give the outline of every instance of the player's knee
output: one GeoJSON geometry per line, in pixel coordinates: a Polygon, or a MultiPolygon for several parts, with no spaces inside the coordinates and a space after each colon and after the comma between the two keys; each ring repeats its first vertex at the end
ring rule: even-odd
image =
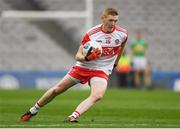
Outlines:
{"type": "Polygon", "coordinates": [[[57,88],[53,88],[52,91],[53,96],[55,96],[59,94],[57,88]]]}
{"type": "Polygon", "coordinates": [[[57,95],[61,93],[62,91],[63,90],[59,87],[54,87],[53,90],[53,95],[57,95]]]}
{"type": "Polygon", "coordinates": [[[58,95],[58,94],[62,93],[68,89],[66,87],[65,89],[62,85],[58,85],[53,88],[54,89],[53,93],[58,95]]]}
{"type": "Polygon", "coordinates": [[[92,96],[92,97],[94,101],[95,102],[96,102],[102,99],[103,98],[103,94],[100,93],[99,95],[98,93],[93,95],[92,96]]]}

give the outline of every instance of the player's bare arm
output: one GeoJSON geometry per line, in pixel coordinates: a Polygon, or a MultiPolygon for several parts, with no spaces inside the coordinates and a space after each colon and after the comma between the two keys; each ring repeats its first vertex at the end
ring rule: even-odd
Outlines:
{"type": "Polygon", "coordinates": [[[122,52],[121,50],[115,62],[115,66],[116,66],[123,52],[126,42],[124,42],[121,44],[121,48],[122,52]]]}
{"type": "Polygon", "coordinates": [[[83,54],[83,45],[80,45],[80,46],[76,54],[75,58],[77,61],[81,61],[81,62],[85,61],[85,56],[83,54]]]}

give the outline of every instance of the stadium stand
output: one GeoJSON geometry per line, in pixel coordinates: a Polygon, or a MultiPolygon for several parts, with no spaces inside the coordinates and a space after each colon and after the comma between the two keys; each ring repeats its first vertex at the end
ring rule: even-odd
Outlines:
{"type": "Polygon", "coordinates": [[[71,11],[75,11],[73,10],[78,11],[86,10],[85,9],[85,0],[33,0],[40,4],[46,9],[51,10],[58,10],[71,11]]]}
{"type": "MultiPolygon", "coordinates": [[[[85,0],[51,0],[53,1],[45,0],[34,0],[40,7],[46,10],[52,10],[69,11],[85,11],[85,0]]],[[[85,29],[85,19],[69,18],[71,19],[61,19],[57,20],[57,24],[60,26],[69,33],[70,32],[73,39],[74,40],[77,42],[74,42],[79,44],[79,43],[82,37],[82,36],[86,30],[85,29]]]]}
{"type": "MultiPolygon", "coordinates": [[[[73,30],[72,26],[70,29],[70,31],[64,30],[64,26],[66,25],[65,21],[63,26],[63,24],[59,25],[58,22],[59,24],[58,20],[53,20],[45,19],[39,20],[41,19],[35,19],[37,20],[32,20],[27,22],[34,24],[36,26],[52,38],[58,44],[62,47],[66,49],[67,51],[73,55],[74,55],[75,51],[76,52],[79,45],[79,40],[77,41],[73,39],[73,35],[77,34],[79,33],[72,34],[73,30]],[[74,44],[72,48],[68,47],[74,44]]],[[[7,2],[11,5],[12,9],[19,10],[26,10],[39,11],[48,10],[43,6],[37,1],[35,0],[15,0],[17,1],[10,0],[6,0],[6,2],[7,2]]]]}
{"type": "MultiPolygon", "coordinates": [[[[142,0],[132,0],[134,1],[126,0],[110,0],[112,1],[104,0],[94,0],[94,6],[93,15],[94,17],[93,24],[99,24],[99,17],[102,9],[109,6],[114,7],[118,9],[120,13],[120,20],[119,24],[129,30],[129,43],[134,36],[136,30],[138,29],[142,30],[142,32],[150,47],[148,57],[153,69],[163,71],[180,71],[180,59],[179,61],[180,53],[179,49],[180,47],[179,43],[180,39],[180,29],[179,25],[180,17],[179,10],[180,12],[180,4],[179,0],[164,1],[164,0],[151,0],[146,1],[142,0]]],[[[85,9],[85,4],[84,0],[31,0],[34,2],[43,10],[71,10],[81,11],[85,9]]],[[[22,39],[18,36],[14,36],[14,41],[22,42],[21,44],[35,41],[38,42],[40,47],[43,40],[44,44],[53,44],[55,49],[57,49],[57,41],[52,38],[49,33],[35,25],[23,22],[23,24],[18,26],[28,27],[29,30],[34,29],[32,30],[38,33],[31,33],[37,36],[31,36],[31,34],[26,34],[27,37],[22,39]]],[[[75,41],[74,44],[79,44],[82,35],[85,31],[83,26],[85,26],[84,19],[71,19],[65,20],[59,19],[56,25],[62,28],[63,32],[69,33],[71,30],[71,34],[72,41],[75,41]]],[[[0,6],[1,10],[8,8],[10,8],[6,6],[10,3],[10,0],[2,2],[0,6]]],[[[7,21],[1,20],[1,26],[6,23],[9,27],[10,21],[7,21]]],[[[12,35],[12,33],[17,33],[14,29],[11,33],[6,26],[6,31],[12,35]]],[[[61,58],[55,54],[51,56],[55,58],[61,58]]],[[[2,34],[5,32],[1,32],[1,37],[6,37],[2,34]]],[[[5,39],[1,38],[0,40],[7,40],[11,38],[5,39]]],[[[52,66],[53,69],[57,68],[57,66],[52,66]]],[[[10,28],[12,31],[13,24],[10,28]]],[[[58,49],[60,51],[61,48],[59,46],[58,49]]],[[[26,48],[26,45],[21,45],[26,48]]],[[[34,45],[34,48],[37,48],[36,45],[34,45]]],[[[53,62],[51,61],[47,61],[48,63],[53,62]]],[[[44,58],[43,63],[46,62],[44,58]]],[[[68,57],[70,60],[73,58],[68,57]]],[[[17,49],[20,49],[18,45],[17,49]]],[[[31,47],[27,47],[29,50],[31,47]]],[[[32,48],[33,50],[33,44],[32,48]]]]}
{"type": "MultiPolygon", "coordinates": [[[[1,55],[0,62],[0,68],[4,70],[50,70],[65,69],[69,69],[74,63],[74,58],[66,51],[61,47],[48,35],[39,29],[39,28],[32,24],[24,20],[20,19],[10,19],[12,20],[6,19],[0,19],[0,46],[1,44],[0,51],[1,55]]],[[[1,2],[0,6],[1,10],[8,9],[11,7],[6,3],[2,1],[1,2]]]]}
{"type": "Polygon", "coordinates": [[[1,48],[1,59],[3,63],[1,67],[3,69],[14,69],[35,70],[44,70],[63,69],[67,69],[72,65],[74,60],[71,55],[67,53],[64,49],[60,47],[44,33],[39,30],[34,26],[27,24],[20,20],[9,21],[5,20],[5,21],[1,20],[0,22],[1,26],[1,44],[3,44],[1,48]]]}

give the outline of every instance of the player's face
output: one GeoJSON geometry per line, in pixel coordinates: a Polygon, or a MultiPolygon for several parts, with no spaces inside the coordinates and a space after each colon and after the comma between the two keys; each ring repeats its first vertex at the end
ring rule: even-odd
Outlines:
{"type": "Polygon", "coordinates": [[[142,37],[140,32],[137,32],[136,37],[137,39],[141,39],[141,37],[142,37]]]}
{"type": "Polygon", "coordinates": [[[104,27],[103,28],[105,32],[110,32],[114,29],[115,25],[118,20],[118,16],[108,15],[107,16],[103,16],[102,18],[102,22],[104,27]]]}

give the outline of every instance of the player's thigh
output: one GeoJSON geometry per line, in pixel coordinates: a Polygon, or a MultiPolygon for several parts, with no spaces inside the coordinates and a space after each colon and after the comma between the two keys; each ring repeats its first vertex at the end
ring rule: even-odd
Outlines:
{"type": "Polygon", "coordinates": [[[77,81],[73,79],[70,75],[66,74],[68,75],[64,76],[64,78],[57,83],[54,87],[56,89],[60,91],[62,91],[66,90],[74,85],[78,83],[78,79],[77,81]]]}
{"type": "Polygon", "coordinates": [[[92,77],[90,81],[91,89],[91,94],[92,96],[96,96],[100,98],[102,98],[107,88],[107,80],[103,78],[99,77],[93,77],[93,79],[92,77]]]}
{"type": "Polygon", "coordinates": [[[147,66],[144,70],[144,74],[147,75],[149,75],[151,72],[151,70],[149,66],[147,66]]]}

